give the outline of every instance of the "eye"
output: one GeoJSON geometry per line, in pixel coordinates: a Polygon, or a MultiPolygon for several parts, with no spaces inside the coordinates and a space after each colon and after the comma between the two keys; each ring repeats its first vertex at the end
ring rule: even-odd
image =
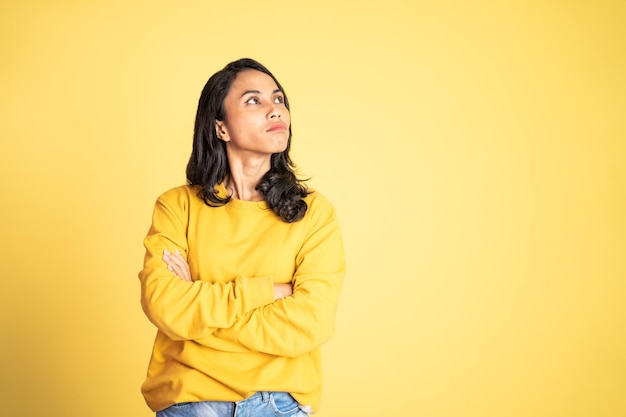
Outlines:
{"type": "Polygon", "coordinates": [[[253,97],[249,98],[246,102],[246,104],[259,104],[259,100],[256,97],[253,97]]]}
{"type": "Polygon", "coordinates": [[[274,103],[279,104],[283,104],[284,102],[284,97],[282,96],[276,96],[274,100],[274,103]]]}

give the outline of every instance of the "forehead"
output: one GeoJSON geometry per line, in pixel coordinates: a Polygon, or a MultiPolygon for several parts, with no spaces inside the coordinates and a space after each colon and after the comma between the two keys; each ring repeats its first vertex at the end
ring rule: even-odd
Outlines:
{"type": "Polygon", "coordinates": [[[233,81],[229,93],[229,95],[233,93],[242,93],[249,90],[257,90],[261,92],[266,92],[271,93],[278,88],[273,79],[268,75],[260,71],[250,69],[239,72],[233,81]]]}

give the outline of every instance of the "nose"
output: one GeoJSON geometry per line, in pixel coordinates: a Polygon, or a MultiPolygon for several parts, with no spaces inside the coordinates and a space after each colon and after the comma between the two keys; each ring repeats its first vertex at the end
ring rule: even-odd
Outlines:
{"type": "Polygon", "coordinates": [[[272,106],[269,110],[268,117],[271,119],[277,118],[281,118],[281,110],[279,106],[275,104],[272,104],[272,106]]]}

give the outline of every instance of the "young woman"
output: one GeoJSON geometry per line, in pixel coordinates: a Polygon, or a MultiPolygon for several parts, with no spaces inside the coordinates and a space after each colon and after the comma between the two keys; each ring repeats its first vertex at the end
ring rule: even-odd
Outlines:
{"type": "Polygon", "coordinates": [[[192,153],[187,168],[188,184],[165,192],[157,200],[150,229],[144,241],[146,252],[143,269],[140,273],[142,308],[158,330],[142,392],[148,405],[160,417],[197,416],[305,416],[318,410],[321,394],[321,369],[320,346],[332,337],[338,300],[344,277],[345,265],[341,233],[333,206],[319,193],[310,191],[297,179],[289,153],[291,138],[289,103],[281,85],[265,67],[252,59],[241,59],[229,64],[209,79],[201,94],[196,118],[192,153]]]}

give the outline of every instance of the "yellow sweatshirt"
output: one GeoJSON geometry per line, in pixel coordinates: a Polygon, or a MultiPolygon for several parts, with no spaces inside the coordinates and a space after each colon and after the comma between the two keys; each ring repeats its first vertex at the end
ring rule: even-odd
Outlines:
{"type": "Polygon", "coordinates": [[[316,191],[305,198],[309,207],[304,218],[296,223],[285,223],[262,202],[232,200],[222,207],[208,207],[197,195],[197,187],[182,186],[161,194],[156,203],[151,227],[144,241],[146,252],[143,269],[139,274],[141,285],[141,304],[147,316],[158,329],[146,380],[141,388],[148,406],[156,412],[174,403],[194,401],[240,401],[259,391],[287,391],[301,404],[317,410],[320,401],[322,380],[320,346],[331,338],[334,332],[337,304],[345,272],[345,264],[342,239],[335,211],[327,199],[316,191]],[[177,249],[185,255],[190,266],[193,282],[183,281],[170,272],[162,258],[165,249],[173,253],[177,249]],[[293,283],[293,295],[274,302],[273,283],[293,283]]]}

